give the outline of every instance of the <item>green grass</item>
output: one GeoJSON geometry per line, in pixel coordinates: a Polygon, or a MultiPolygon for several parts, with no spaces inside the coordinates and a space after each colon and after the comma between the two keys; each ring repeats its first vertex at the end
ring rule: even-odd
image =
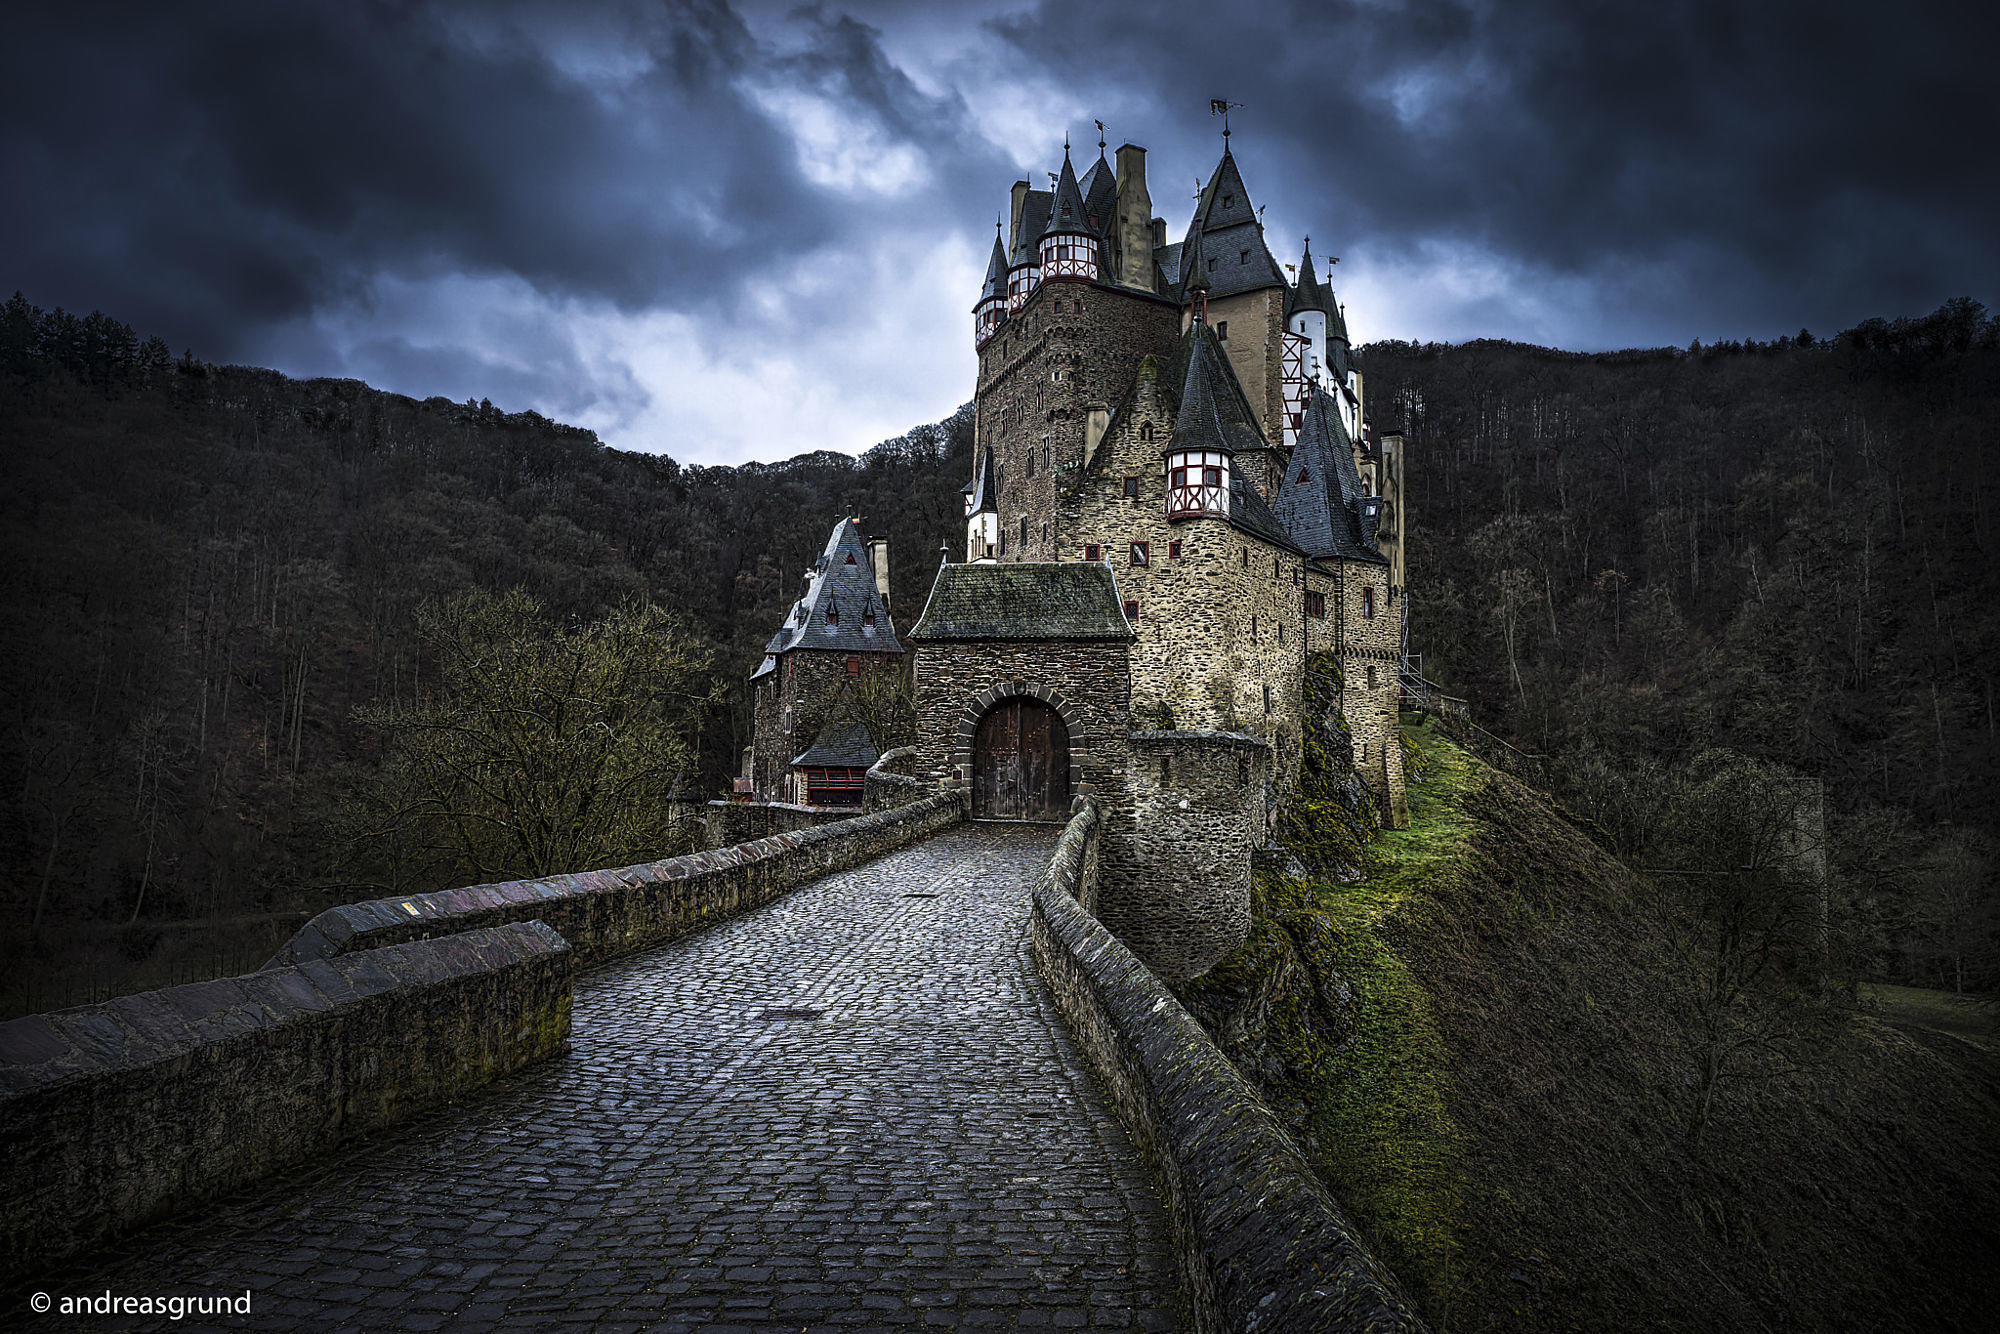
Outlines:
{"type": "Polygon", "coordinates": [[[1411,728],[1405,734],[1430,762],[1427,782],[1410,788],[1410,826],[1385,832],[1370,848],[1364,879],[1351,883],[1324,880],[1313,885],[1314,909],[1332,924],[1330,958],[1321,961],[1352,988],[1353,1040],[1317,1071],[1307,1128],[1319,1145],[1342,1202],[1381,1255],[1426,1309],[1443,1316],[1453,1308],[1459,1294],[1460,1219],[1464,1180],[1462,1136],[1449,1111],[1447,1050],[1428,995],[1397,945],[1405,916],[1427,912],[1426,888],[1454,872],[1475,826],[1461,803],[1480,783],[1481,767],[1429,729],[1411,728]]]}

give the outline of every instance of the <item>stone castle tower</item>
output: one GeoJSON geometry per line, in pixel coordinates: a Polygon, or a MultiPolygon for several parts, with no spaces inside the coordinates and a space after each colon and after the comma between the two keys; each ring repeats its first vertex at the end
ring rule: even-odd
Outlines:
{"type": "MultiPolygon", "coordinates": [[[[1197,975],[1240,943],[1249,926],[1250,854],[1297,780],[1307,727],[1305,678],[1313,654],[1333,654],[1344,671],[1340,706],[1356,764],[1392,825],[1408,820],[1397,728],[1404,641],[1402,439],[1371,430],[1343,311],[1306,246],[1293,283],[1272,256],[1234,156],[1225,148],[1180,242],[1152,212],[1143,149],[1129,144],[1077,176],[1067,150],[1051,191],[1016,182],[973,314],[977,359],[973,477],[964,489],[965,559],[946,562],[908,633],[918,741],[903,761],[922,788],[957,792],[974,818],[1061,820],[1084,797],[1102,809],[1099,918],[1165,978],[1197,975]]],[[[805,697],[866,667],[847,640],[821,665],[826,600],[860,546],[843,525],[757,675],[756,793],[811,793],[810,758],[859,754],[832,707],[805,697]]]]}

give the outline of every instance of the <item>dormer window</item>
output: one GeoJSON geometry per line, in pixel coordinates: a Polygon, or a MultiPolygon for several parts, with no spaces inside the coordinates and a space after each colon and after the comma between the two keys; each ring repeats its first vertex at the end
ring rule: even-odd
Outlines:
{"type": "Polygon", "coordinates": [[[846,556],[845,565],[852,566],[856,564],[855,556],[851,553],[846,556]]]}
{"type": "Polygon", "coordinates": [[[826,613],[826,620],[828,624],[838,624],[839,618],[837,605],[829,603],[826,613]]]}
{"type": "Polygon", "coordinates": [[[864,612],[863,623],[865,627],[873,627],[875,624],[875,613],[872,607],[864,612]]]}

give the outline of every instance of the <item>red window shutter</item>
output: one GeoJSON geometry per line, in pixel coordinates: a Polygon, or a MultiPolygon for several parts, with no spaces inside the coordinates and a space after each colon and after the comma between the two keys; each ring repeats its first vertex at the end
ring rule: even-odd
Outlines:
{"type": "Polygon", "coordinates": [[[846,661],[846,674],[849,676],[858,676],[860,672],[860,660],[858,656],[849,656],[846,661]]]}

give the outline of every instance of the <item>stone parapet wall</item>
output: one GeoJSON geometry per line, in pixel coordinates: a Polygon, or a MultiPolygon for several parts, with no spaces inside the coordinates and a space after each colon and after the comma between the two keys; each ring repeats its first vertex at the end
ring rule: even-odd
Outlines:
{"type": "Polygon", "coordinates": [[[818,807],[776,802],[737,802],[718,800],[708,802],[705,812],[705,847],[721,848],[853,818],[862,812],[854,807],[818,807]]]}
{"type": "Polygon", "coordinates": [[[401,944],[10,1021],[0,1027],[0,1205],[8,1269],[21,1272],[313,1156],[354,1135],[389,1126],[561,1051],[569,1033],[574,956],[560,935],[541,922],[517,922],[424,942],[401,944]]]}
{"type": "Polygon", "coordinates": [[[1037,968],[1121,1117],[1149,1154],[1166,1195],[1195,1328],[1199,1333],[1323,1334],[1327,1331],[1420,1331],[1426,1328],[1405,1302],[1393,1278],[1367,1254],[1335,1201],[1267,1107],[1162,982],[1084,908],[1092,899],[1099,813],[1087,802],[1066,828],[1046,877],[1033,896],[1032,937],[1037,968]]]}
{"type": "Polygon", "coordinates": [[[911,772],[916,762],[917,750],[915,746],[903,746],[885,752],[864,774],[864,810],[870,813],[899,807],[921,799],[923,787],[911,772]]]}
{"type": "Polygon", "coordinates": [[[479,886],[336,907],[314,917],[272,962],[273,967],[332,957],[360,949],[451,934],[513,921],[540,919],[558,931],[585,964],[674,940],[768,902],[789,889],[891,852],[963,819],[963,809],[955,796],[930,798],[893,810],[863,815],[701,853],[641,865],[479,886]]]}

